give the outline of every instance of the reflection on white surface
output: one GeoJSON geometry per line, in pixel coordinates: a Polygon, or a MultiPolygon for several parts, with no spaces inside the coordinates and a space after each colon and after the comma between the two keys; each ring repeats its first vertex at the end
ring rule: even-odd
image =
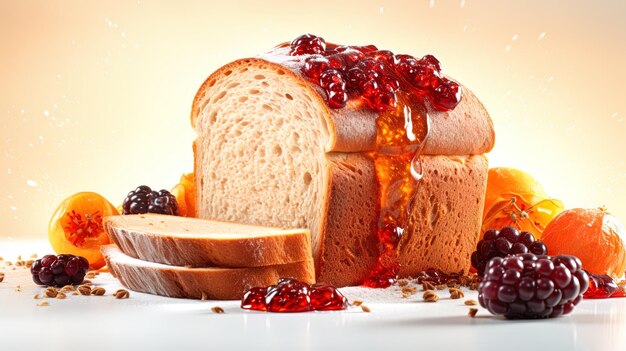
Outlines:
{"type": "MultiPolygon", "coordinates": [[[[231,350],[386,350],[393,349],[447,350],[451,349],[482,350],[603,350],[621,350],[626,343],[626,299],[584,300],[571,315],[559,319],[510,321],[490,316],[484,309],[480,309],[476,319],[467,317],[468,306],[463,305],[464,299],[451,301],[443,291],[438,303],[423,303],[419,294],[403,300],[398,290],[388,289],[347,288],[343,290],[350,299],[361,298],[371,309],[372,313],[365,313],[356,307],[342,312],[323,312],[292,314],[274,314],[241,310],[238,301],[201,301],[166,298],[132,292],[129,300],[116,300],[110,294],[122,286],[108,274],[102,274],[93,281],[107,290],[107,295],[100,297],[70,296],[65,300],[48,299],[50,307],[37,307],[33,295],[43,290],[32,283],[27,269],[0,268],[7,275],[0,287],[0,324],[2,328],[1,350],[63,350],[81,345],[90,350],[183,350],[192,349],[231,350]],[[223,307],[225,314],[213,314],[210,309],[215,306],[223,307]],[[22,292],[15,292],[16,285],[21,285],[22,292]]],[[[475,292],[466,291],[466,299],[476,298],[475,292]]],[[[4,255],[3,250],[6,246],[0,245],[0,255],[4,255]]]]}

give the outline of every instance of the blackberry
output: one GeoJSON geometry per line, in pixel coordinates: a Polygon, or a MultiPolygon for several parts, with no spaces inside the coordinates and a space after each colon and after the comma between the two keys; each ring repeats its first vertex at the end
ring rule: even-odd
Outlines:
{"type": "Polygon", "coordinates": [[[62,254],[57,256],[53,255],[47,255],[35,261],[31,266],[30,270],[34,282],[39,285],[55,286],[60,287],[70,284],[74,285],[82,283],[89,268],[89,261],[83,257],[66,254],[62,254]]]}
{"type": "Polygon", "coordinates": [[[520,319],[549,318],[556,317],[570,313],[573,309],[582,299],[585,292],[589,286],[589,277],[582,267],[581,261],[575,256],[562,255],[554,257],[526,253],[504,258],[498,257],[492,258],[488,263],[486,272],[478,289],[479,293],[478,298],[481,305],[494,315],[502,315],[510,319],[520,319]]]}
{"type": "Polygon", "coordinates": [[[528,232],[519,232],[515,227],[505,226],[500,231],[493,229],[486,231],[482,240],[477,243],[476,250],[471,256],[471,264],[477,270],[479,277],[483,276],[487,262],[494,257],[505,257],[509,255],[528,253],[532,253],[536,255],[547,255],[547,247],[543,242],[535,240],[534,236],[528,232]]]}
{"type": "Polygon", "coordinates": [[[123,203],[123,215],[135,214],[153,213],[178,216],[178,205],[175,197],[167,190],[154,191],[149,186],[141,185],[127,195],[123,203]]]}

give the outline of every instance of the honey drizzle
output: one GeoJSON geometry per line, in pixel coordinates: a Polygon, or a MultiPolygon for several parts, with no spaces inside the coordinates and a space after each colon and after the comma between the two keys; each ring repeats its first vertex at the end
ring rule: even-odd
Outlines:
{"type": "Polygon", "coordinates": [[[376,236],[379,244],[379,250],[376,263],[362,285],[374,288],[384,288],[396,283],[400,266],[398,259],[399,245],[403,235],[408,229],[409,220],[419,182],[422,177],[422,170],[421,154],[427,139],[429,127],[429,117],[425,104],[409,94],[397,92],[396,97],[398,101],[396,108],[391,110],[380,112],[376,120],[377,134],[376,151],[368,154],[374,161],[377,180],[379,185],[379,215],[376,232],[376,236]]]}

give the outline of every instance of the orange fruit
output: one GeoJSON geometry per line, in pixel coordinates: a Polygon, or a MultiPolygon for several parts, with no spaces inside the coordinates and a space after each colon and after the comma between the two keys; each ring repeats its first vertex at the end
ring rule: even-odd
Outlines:
{"type": "Polygon", "coordinates": [[[181,184],[176,184],[170,191],[170,192],[176,199],[178,210],[178,215],[183,217],[187,217],[188,215],[188,210],[185,197],[185,189],[183,185],[181,184]]]}
{"type": "Polygon", "coordinates": [[[533,234],[536,239],[540,239],[543,231],[550,221],[559,213],[563,211],[563,205],[561,201],[549,198],[541,185],[532,176],[518,169],[503,167],[489,169],[483,217],[482,233],[490,229],[499,229],[505,226],[512,226],[521,231],[527,231],[533,234]]]}
{"type": "Polygon", "coordinates": [[[171,192],[176,198],[178,205],[179,215],[187,217],[195,217],[195,192],[194,173],[189,173],[182,175],[179,183],[172,188],[171,192]]]}
{"type": "Polygon", "coordinates": [[[621,278],[626,270],[626,231],[617,218],[611,215],[604,209],[589,209],[575,208],[563,212],[554,219],[546,228],[541,239],[548,246],[548,255],[555,255],[564,254],[577,256],[581,260],[584,269],[592,273],[601,274],[607,274],[614,277],[621,278]]]}
{"type": "Polygon", "coordinates": [[[49,223],[48,230],[49,241],[56,254],[70,254],[84,257],[89,261],[91,269],[98,269],[106,265],[100,251],[100,246],[110,244],[110,240],[102,225],[102,219],[107,216],[119,214],[118,210],[108,201],[99,194],[91,192],[82,192],[73,195],[64,200],[56,209],[49,223]]]}

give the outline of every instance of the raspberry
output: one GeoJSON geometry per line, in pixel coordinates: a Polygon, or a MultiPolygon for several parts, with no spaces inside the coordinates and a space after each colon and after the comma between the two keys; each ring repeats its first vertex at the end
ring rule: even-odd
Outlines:
{"type": "Polygon", "coordinates": [[[277,285],[272,285],[268,287],[255,287],[246,292],[242,300],[241,307],[244,309],[273,312],[303,312],[317,310],[317,311],[340,310],[346,309],[348,305],[348,300],[335,288],[329,285],[323,284],[310,285],[293,279],[285,278],[281,278],[277,285]]]}
{"type": "Polygon", "coordinates": [[[66,254],[62,254],[57,256],[53,255],[47,255],[35,261],[31,266],[30,270],[34,282],[39,285],[55,286],[60,287],[70,284],[74,285],[82,283],[89,267],[89,262],[83,257],[66,254]]]}
{"type": "Polygon", "coordinates": [[[323,38],[310,34],[304,34],[293,40],[290,45],[291,49],[290,54],[293,56],[308,54],[319,54],[325,51],[326,47],[326,44],[323,38]]]}
{"type": "Polygon", "coordinates": [[[328,59],[320,55],[313,55],[306,58],[305,63],[303,69],[304,73],[310,78],[314,79],[318,79],[322,72],[328,68],[329,64],[328,59]]]}
{"type": "Polygon", "coordinates": [[[562,255],[554,257],[526,253],[504,258],[498,257],[492,258],[487,265],[487,270],[478,289],[479,293],[478,298],[481,305],[495,315],[502,315],[510,319],[552,318],[570,313],[573,309],[582,299],[585,292],[589,286],[589,278],[586,272],[582,270],[582,265],[579,259],[574,256],[562,255]]]}
{"type": "Polygon", "coordinates": [[[122,206],[124,215],[133,214],[153,213],[178,216],[178,205],[175,197],[171,193],[166,190],[154,191],[148,186],[142,185],[129,193],[124,201],[122,206]]]}
{"type": "Polygon", "coordinates": [[[446,78],[441,78],[438,85],[433,88],[432,93],[432,104],[434,108],[440,111],[447,111],[453,109],[460,102],[461,98],[461,88],[457,83],[450,80],[446,78]]]}
{"type": "Polygon", "coordinates": [[[540,241],[536,241],[533,235],[528,232],[520,232],[513,227],[505,226],[500,231],[492,229],[485,232],[483,239],[478,242],[476,247],[476,251],[472,253],[471,258],[472,265],[477,271],[479,276],[483,276],[487,262],[494,257],[505,257],[508,255],[520,254],[530,252],[537,255],[543,255],[547,254],[547,249],[544,243],[540,241]]]}

